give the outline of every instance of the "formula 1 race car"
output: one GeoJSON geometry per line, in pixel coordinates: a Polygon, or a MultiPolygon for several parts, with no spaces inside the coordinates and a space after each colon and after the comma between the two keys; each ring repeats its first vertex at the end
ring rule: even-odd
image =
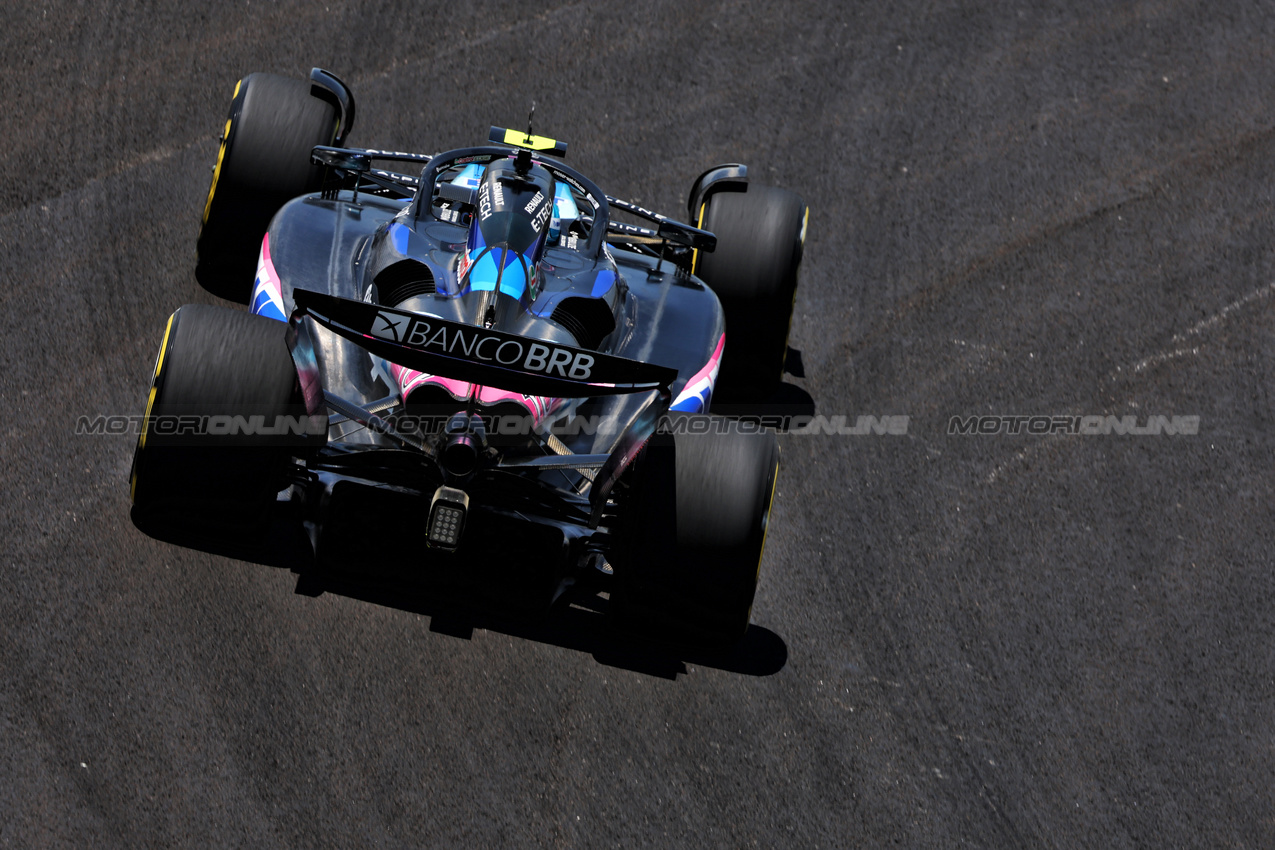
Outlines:
{"type": "Polygon", "coordinates": [[[259,73],[246,76],[235,89],[203,215],[195,274],[203,287],[250,310],[188,304],[171,315],[161,343],[131,474],[134,523],[147,532],[179,528],[191,539],[251,539],[281,516],[306,530],[318,574],[360,575],[389,568],[440,587],[500,589],[546,609],[572,589],[606,595],[609,614],[626,631],[683,645],[726,646],[742,638],[749,624],[778,467],[777,438],[749,421],[708,415],[710,400],[761,401],[780,384],[808,210],[795,193],[750,183],[744,165],[708,169],[690,188],[691,226],[607,195],[587,177],[564,164],[566,143],[493,126],[488,144],[428,155],[348,147],[356,103],[345,83],[317,68],[306,81],[259,73]],[[612,220],[617,211],[646,222],[646,226],[612,220]]]}

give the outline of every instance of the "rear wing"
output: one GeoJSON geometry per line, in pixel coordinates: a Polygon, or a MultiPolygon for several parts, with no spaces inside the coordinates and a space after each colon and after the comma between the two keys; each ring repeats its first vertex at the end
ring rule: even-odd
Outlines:
{"type": "Polygon", "coordinates": [[[654,391],[667,392],[678,374],[676,369],[462,323],[299,289],[293,291],[295,306],[290,322],[300,335],[305,317],[377,356],[410,369],[533,396],[576,398],[654,391]]]}

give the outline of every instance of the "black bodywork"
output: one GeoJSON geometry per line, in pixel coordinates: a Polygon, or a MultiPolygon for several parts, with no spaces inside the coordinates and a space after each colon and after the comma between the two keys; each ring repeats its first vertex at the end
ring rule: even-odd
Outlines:
{"type": "MultiPolygon", "coordinates": [[[[369,549],[369,541],[385,541],[401,571],[441,579],[505,564],[503,585],[524,598],[550,602],[575,580],[608,574],[609,523],[623,495],[622,475],[669,407],[703,412],[724,342],[723,310],[712,290],[688,271],[694,251],[713,250],[713,235],[607,196],[587,177],[548,157],[516,146],[486,145],[429,156],[349,148],[315,148],[313,161],[326,167],[324,190],[294,199],[280,209],[270,225],[251,303],[252,311],[289,322],[288,338],[310,413],[331,416],[324,446],[298,456],[288,500],[309,527],[321,565],[357,568],[389,551],[369,549]],[[517,200],[527,219],[542,217],[544,178],[568,187],[579,214],[533,253],[519,254],[518,286],[481,290],[466,285],[475,254],[469,225],[491,199],[455,178],[473,164],[526,183],[517,200]],[[461,398],[439,390],[404,397],[389,364],[545,401],[542,417],[535,405],[481,404],[476,392],[461,398]],[[457,544],[431,538],[428,522],[439,500],[464,496],[464,526],[457,544]],[[613,208],[650,220],[652,228],[610,221],[613,208]],[[375,160],[423,167],[419,176],[375,167],[375,160]],[[708,390],[682,394],[692,378],[702,387],[707,376],[708,390]]],[[[721,173],[724,179],[744,179],[738,168],[721,173]]]]}

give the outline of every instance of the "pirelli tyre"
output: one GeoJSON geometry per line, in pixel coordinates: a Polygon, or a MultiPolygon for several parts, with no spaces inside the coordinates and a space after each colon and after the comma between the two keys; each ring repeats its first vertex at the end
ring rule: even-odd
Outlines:
{"type": "Polygon", "coordinates": [[[310,163],[313,146],[333,143],[337,131],[338,113],[330,101],[311,95],[311,82],[263,73],[253,73],[238,82],[223,132],[198,238],[196,276],[203,287],[214,294],[239,303],[246,303],[251,293],[261,242],[273,215],[289,199],[321,189],[322,169],[310,163]]]}
{"type": "Polygon", "coordinates": [[[778,389],[782,379],[809,209],[799,195],[787,190],[750,183],[724,185],[710,191],[694,212],[699,226],[717,235],[716,251],[697,254],[693,270],[718,296],[726,317],[726,345],[712,400],[731,406],[763,403],[778,389]]]}
{"type": "Polygon", "coordinates": [[[611,556],[615,577],[611,601],[611,614],[620,627],[662,643],[727,649],[742,639],[749,625],[778,469],[778,445],[773,432],[747,429],[747,424],[714,416],[675,415],[667,418],[632,464],[616,524],[616,544],[611,556]]]}
{"type": "Polygon", "coordinates": [[[307,417],[298,377],[285,341],[286,324],[228,308],[204,305],[184,305],[170,317],[156,361],[143,424],[134,456],[130,483],[135,523],[170,525],[219,533],[229,528],[249,529],[264,523],[278,493],[287,486],[291,459],[321,446],[326,438],[326,416],[307,417]]]}

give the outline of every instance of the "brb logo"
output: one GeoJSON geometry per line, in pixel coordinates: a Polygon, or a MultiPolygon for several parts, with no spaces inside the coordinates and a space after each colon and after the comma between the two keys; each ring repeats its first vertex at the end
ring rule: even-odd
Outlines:
{"type": "Polygon", "coordinates": [[[493,334],[482,328],[463,326],[435,321],[434,325],[423,319],[381,311],[377,313],[370,331],[371,335],[392,342],[420,349],[521,370],[583,381],[590,379],[596,358],[588,353],[554,345],[493,334]]]}

